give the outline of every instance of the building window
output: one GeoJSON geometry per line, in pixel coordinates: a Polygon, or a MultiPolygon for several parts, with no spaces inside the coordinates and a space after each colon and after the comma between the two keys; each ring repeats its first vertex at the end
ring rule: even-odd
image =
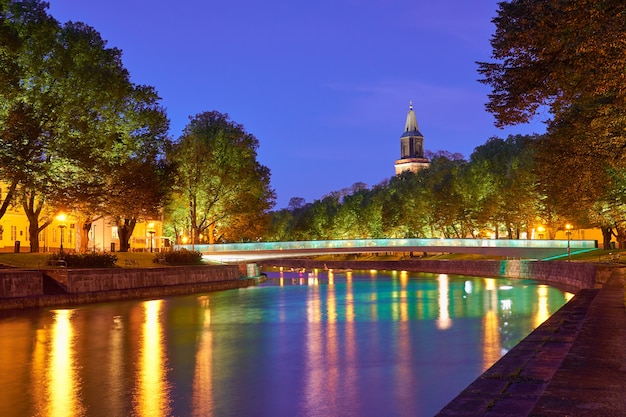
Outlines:
{"type": "Polygon", "coordinates": [[[17,238],[17,227],[12,225],[11,228],[11,241],[15,241],[17,238]]]}
{"type": "Polygon", "coordinates": [[[118,228],[119,227],[115,226],[111,228],[112,235],[112,239],[119,239],[118,228]]]}

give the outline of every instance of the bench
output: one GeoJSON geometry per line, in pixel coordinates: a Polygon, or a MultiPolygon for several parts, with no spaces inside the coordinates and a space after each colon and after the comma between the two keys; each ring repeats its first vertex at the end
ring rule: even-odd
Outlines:
{"type": "Polygon", "coordinates": [[[124,260],[124,265],[127,267],[138,267],[139,265],[137,261],[133,259],[128,259],[124,260]]]}
{"type": "Polygon", "coordinates": [[[54,266],[67,267],[67,264],[65,260],[61,259],[57,260],[48,260],[46,264],[50,266],[54,266]]]}

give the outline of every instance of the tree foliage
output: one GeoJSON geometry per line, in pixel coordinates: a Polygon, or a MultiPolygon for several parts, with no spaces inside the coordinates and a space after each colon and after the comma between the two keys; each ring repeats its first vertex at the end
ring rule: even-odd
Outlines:
{"type": "Polygon", "coordinates": [[[499,3],[498,15],[494,20],[496,31],[491,40],[493,51],[493,62],[479,62],[479,71],[485,78],[481,80],[493,88],[486,108],[495,115],[498,127],[530,121],[543,107],[549,111],[548,134],[537,154],[537,164],[544,193],[556,210],[582,222],[592,222],[606,229],[616,227],[617,223],[603,214],[602,204],[597,204],[611,188],[612,179],[611,170],[624,168],[626,164],[626,94],[623,83],[626,73],[626,4],[621,0],[516,0],[499,3]]]}
{"type": "MultiPolygon", "coordinates": [[[[378,238],[485,238],[505,236],[514,240],[529,235],[534,227],[545,222],[539,209],[543,199],[534,170],[534,154],[538,136],[511,136],[506,139],[492,138],[474,151],[468,162],[458,155],[445,152],[430,153],[431,163],[430,167],[417,173],[405,172],[369,189],[362,184],[334,193],[308,204],[298,198],[298,204],[273,213],[271,227],[265,237],[269,240],[312,240],[378,238]]],[[[555,230],[563,225],[554,223],[555,230]]]]}
{"type": "Polygon", "coordinates": [[[275,197],[274,191],[270,187],[270,170],[257,161],[258,140],[252,135],[246,132],[243,126],[232,121],[227,114],[212,111],[199,114],[191,118],[181,137],[172,150],[171,157],[177,168],[173,199],[168,214],[168,219],[174,223],[177,231],[189,233],[194,243],[201,240],[201,236],[211,244],[220,241],[253,240],[261,237],[268,223],[267,213],[274,203],[275,197]]]}
{"type": "MultiPolygon", "coordinates": [[[[158,96],[152,87],[133,84],[121,60],[121,50],[109,48],[96,30],[81,22],[59,23],[47,13],[48,3],[36,0],[1,0],[0,5],[0,130],[2,134],[0,145],[1,178],[10,184],[4,203],[20,202],[29,218],[31,251],[38,251],[38,233],[49,224],[56,208],[61,207],[78,212],[85,222],[80,228],[85,234],[80,244],[87,245],[86,233],[94,215],[118,214],[128,207],[127,203],[113,198],[120,190],[119,183],[110,181],[120,169],[125,169],[131,164],[153,164],[167,142],[168,122],[158,96]],[[44,217],[43,225],[39,223],[44,204],[51,208],[44,217]]],[[[141,188],[128,189],[127,200],[141,188]]],[[[152,201],[145,201],[151,207],[152,201]]],[[[2,217],[4,204],[0,209],[2,217]]]]}

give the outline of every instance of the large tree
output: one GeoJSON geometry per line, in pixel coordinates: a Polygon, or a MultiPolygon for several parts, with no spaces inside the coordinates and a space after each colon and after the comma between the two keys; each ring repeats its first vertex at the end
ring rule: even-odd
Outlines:
{"type": "Polygon", "coordinates": [[[0,88],[0,129],[3,133],[0,145],[0,159],[12,162],[9,172],[0,172],[3,180],[10,183],[6,201],[17,195],[29,219],[31,251],[38,251],[37,234],[50,223],[53,214],[50,209],[40,225],[42,206],[61,207],[78,213],[81,247],[87,248],[87,233],[94,216],[120,212],[127,204],[110,196],[117,195],[120,188],[126,190],[126,198],[144,191],[139,187],[133,188],[110,181],[118,169],[124,169],[134,161],[148,165],[158,156],[167,140],[168,121],[153,88],[133,84],[121,60],[121,50],[108,47],[97,31],[82,23],[69,22],[62,25],[47,14],[48,3],[35,0],[5,0],[0,3],[0,76],[5,83],[0,88]]]}
{"type": "MultiPolygon", "coordinates": [[[[499,3],[498,15],[494,20],[496,31],[491,40],[494,61],[479,63],[479,72],[485,77],[482,81],[493,88],[486,108],[495,115],[498,126],[527,122],[545,109],[549,111],[548,136],[537,154],[543,188],[556,207],[567,211],[570,217],[593,219],[599,217],[597,200],[602,198],[611,179],[610,169],[622,169],[626,164],[626,90],[623,85],[626,72],[626,4],[621,0],[516,0],[499,3]]],[[[596,223],[607,229],[608,224],[596,223]]]]}
{"type": "Polygon", "coordinates": [[[275,194],[270,185],[270,170],[257,161],[258,140],[241,125],[229,119],[229,115],[214,111],[199,114],[191,118],[181,137],[174,147],[171,157],[177,167],[174,194],[169,211],[169,221],[179,221],[178,230],[187,230],[193,243],[199,242],[201,238],[212,244],[219,241],[252,240],[260,238],[268,226],[268,212],[275,202],[275,194]],[[186,215],[180,216],[182,207],[187,211],[186,215]]]}

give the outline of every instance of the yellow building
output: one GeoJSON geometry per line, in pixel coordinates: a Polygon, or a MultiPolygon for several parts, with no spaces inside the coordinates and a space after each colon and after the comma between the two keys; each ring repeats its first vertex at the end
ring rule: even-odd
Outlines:
{"type": "MultiPolygon", "coordinates": [[[[49,225],[39,233],[39,244],[40,252],[59,252],[62,247],[64,251],[79,251],[81,245],[78,221],[71,214],[55,216],[49,225]]],[[[8,209],[4,216],[0,220],[0,252],[30,252],[29,222],[20,205],[8,209]]],[[[157,252],[169,247],[168,240],[162,236],[163,226],[161,221],[155,220],[149,220],[142,222],[138,222],[129,241],[131,251],[157,252]]],[[[119,251],[120,245],[118,229],[107,217],[101,217],[94,220],[88,235],[87,250],[104,251],[119,251]]],[[[41,218],[40,224],[46,219],[41,218]]]]}

